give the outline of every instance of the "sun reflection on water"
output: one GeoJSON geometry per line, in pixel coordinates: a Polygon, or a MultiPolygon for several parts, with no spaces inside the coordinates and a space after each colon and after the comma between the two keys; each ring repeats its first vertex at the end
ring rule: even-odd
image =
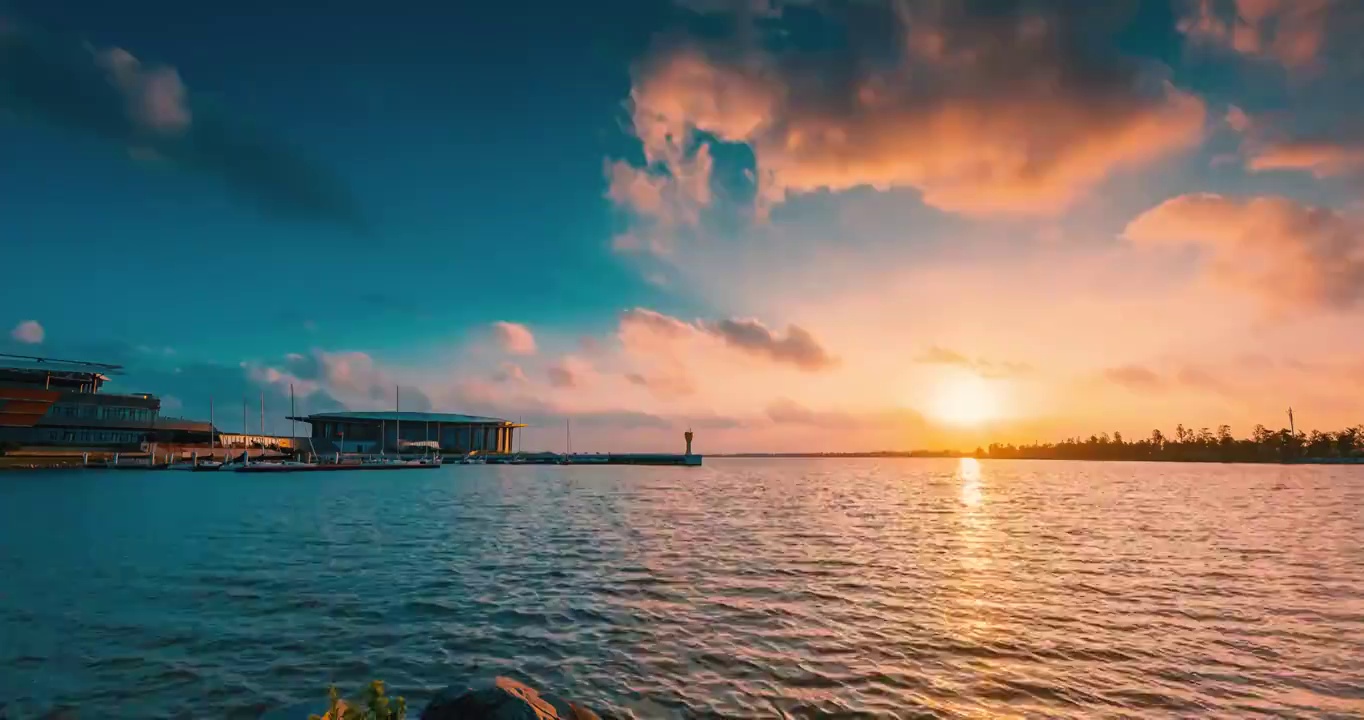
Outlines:
{"type": "Polygon", "coordinates": [[[973,458],[960,458],[953,478],[960,486],[956,545],[955,549],[960,570],[954,581],[956,594],[953,624],[960,635],[977,638],[991,634],[993,624],[989,620],[989,596],[992,583],[987,577],[992,571],[992,549],[990,545],[991,520],[982,489],[983,479],[981,463],[973,458]]]}
{"type": "Polygon", "coordinates": [[[960,458],[956,475],[962,481],[961,492],[961,502],[965,505],[973,507],[979,506],[982,500],[980,484],[981,480],[981,469],[980,462],[974,458],[960,458]]]}

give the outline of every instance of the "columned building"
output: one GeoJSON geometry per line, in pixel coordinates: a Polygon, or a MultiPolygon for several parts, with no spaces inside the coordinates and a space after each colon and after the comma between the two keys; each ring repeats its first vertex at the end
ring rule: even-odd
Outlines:
{"type": "Polygon", "coordinates": [[[333,448],[345,453],[367,453],[407,451],[415,443],[436,442],[443,452],[454,454],[480,453],[497,454],[513,452],[515,445],[515,431],[526,426],[503,419],[448,413],[394,412],[334,412],[288,418],[309,423],[311,427],[310,435],[318,452],[325,452],[324,448],[333,448]]]}

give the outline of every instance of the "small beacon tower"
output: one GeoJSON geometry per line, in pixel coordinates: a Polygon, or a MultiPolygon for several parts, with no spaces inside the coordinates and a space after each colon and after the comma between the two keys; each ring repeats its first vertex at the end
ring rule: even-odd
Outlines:
{"type": "Polygon", "coordinates": [[[689,456],[692,455],[692,442],[694,437],[694,433],[690,428],[683,434],[686,442],[686,450],[685,454],[689,456]]]}

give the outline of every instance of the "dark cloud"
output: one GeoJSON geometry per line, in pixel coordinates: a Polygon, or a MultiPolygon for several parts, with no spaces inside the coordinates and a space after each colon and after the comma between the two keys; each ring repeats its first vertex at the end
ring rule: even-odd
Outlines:
{"type": "Polygon", "coordinates": [[[504,361],[492,375],[492,381],[499,383],[523,383],[527,382],[527,378],[522,368],[517,364],[504,361]]]}
{"type": "Polygon", "coordinates": [[[812,371],[827,369],[836,365],[838,361],[828,353],[809,332],[795,325],[788,325],[785,337],[781,337],[756,320],[748,319],[725,319],[708,326],[708,330],[731,346],[752,354],[766,357],[778,362],[791,364],[803,370],[812,371]]]}
{"type": "Polygon", "coordinates": [[[639,373],[627,373],[624,378],[629,382],[647,389],[656,396],[665,399],[683,397],[695,394],[696,386],[690,377],[680,369],[670,374],[658,374],[646,375],[639,373]]]}
{"type": "Polygon", "coordinates": [[[937,346],[932,346],[915,358],[915,362],[925,364],[972,365],[971,361],[963,355],[955,351],[937,346]]]}
{"type": "Polygon", "coordinates": [[[849,414],[837,412],[820,412],[814,411],[790,399],[783,398],[775,401],[768,406],[766,413],[769,419],[778,424],[791,424],[808,425],[820,427],[839,427],[846,428],[857,424],[855,418],[849,414]]]}
{"type": "Polygon", "coordinates": [[[1147,391],[1165,388],[1165,382],[1158,374],[1147,368],[1137,365],[1125,365],[1105,370],[1103,374],[1108,381],[1135,391],[1147,391]]]}
{"type": "Polygon", "coordinates": [[[32,29],[0,22],[0,108],[33,120],[94,136],[126,148],[132,156],[173,166],[219,180],[231,191],[272,216],[335,223],[359,231],[364,227],[359,207],[346,184],[335,174],[267,132],[211,108],[190,105],[177,71],[168,67],[146,65],[122,49],[95,49],[32,29]]]}
{"type": "MultiPolygon", "coordinates": [[[[784,337],[754,319],[730,318],[712,322],[700,321],[691,323],[646,308],[632,308],[621,313],[618,335],[624,345],[638,350],[656,353],[673,354],[673,343],[703,337],[718,339],[730,348],[779,363],[790,364],[807,371],[818,371],[835,367],[839,362],[807,330],[795,325],[788,325],[784,337]]],[[[690,386],[690,379],[675,372],[676,377],[668,378],[675,385],[690,386]]],[[[651,383],[653,378],[642,378],[649,382],[631,381],[642,385],[651,383]]]]}
{"type": "Polygon", "coordinates": [[[1191,389],[1221,394],[1230,394],[1232,389],[1226,379],[1201,366],[1193,365],[1183,365],[1178,369],[1175,378],[1178,383],[1191,389]]]}
{"type": "Polygon", "coordinates": [[[560,388],[567,388],[576,387],[578,380],[576,373],[569,367],[563,364],[559,364],[548,367],[546,371],[549,382],[553,387],[560,388]]]}
{"type": "Polygon", "coordinates": [[[932,346],[915,358],[915,362],[923,364],[937,364],[961,367],[986,378],[1005,378],[1025,375],[1033,371],[1029,364],[1007,361],[993,361],[982,358],[972,359],[953,350],[936,346],[932,346]]]}
{"type": "Polygon", "coordinates": [[[717,415],[689,419],[685,424],[690,428],[716,430],[737,429],[747,427],[747,423],[743,420],[738,418],[717,415]]]}

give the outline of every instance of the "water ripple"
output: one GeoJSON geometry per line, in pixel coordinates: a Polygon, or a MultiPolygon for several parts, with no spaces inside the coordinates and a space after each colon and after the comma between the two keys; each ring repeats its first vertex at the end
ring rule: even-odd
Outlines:
{"type": "Polygon", "coordinates": [[[0,485],[0,717],[257,717],[268,709],[321,698],[331,681],[352,689],[377,676],[418,705],[446,683],[508,673],[626,718],[1364,716],[1364,468],[935,461],[713,460],[704,469],[459,466],[403,478],[364,473],[280,478],[163,473],[5,474],[0,485]]]}

